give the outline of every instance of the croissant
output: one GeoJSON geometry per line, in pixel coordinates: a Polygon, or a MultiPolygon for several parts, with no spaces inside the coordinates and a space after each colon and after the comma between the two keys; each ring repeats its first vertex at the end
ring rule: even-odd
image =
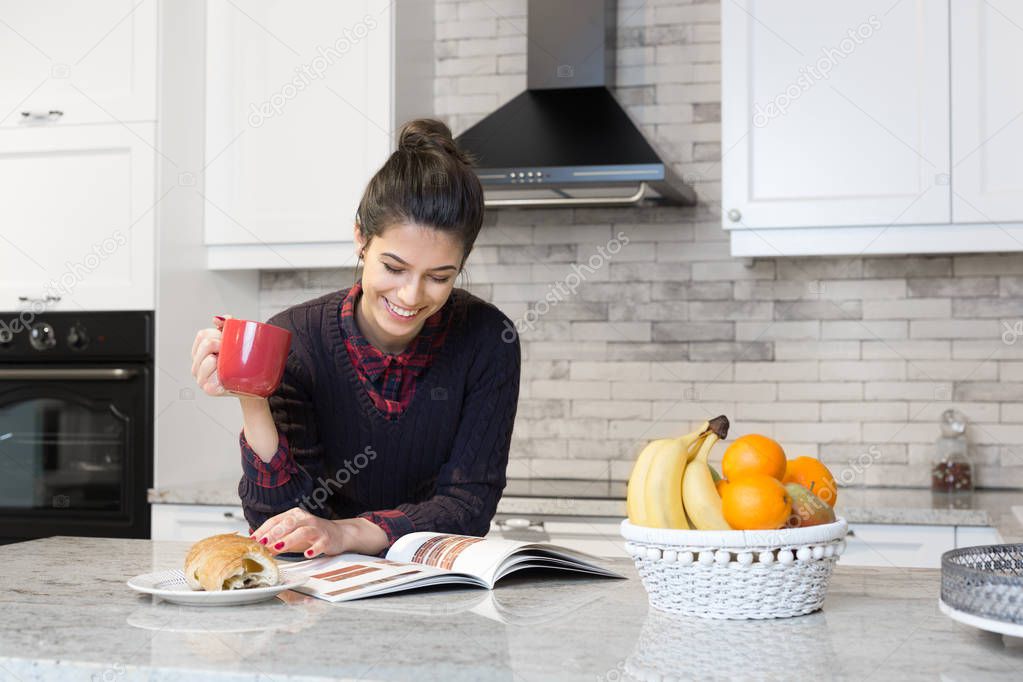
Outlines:
{"type": "Polygon", "coordinates": [[[220,534],[203,539],[193,545],[186,556],[184,574],[187,583],[192,590],[216,591],[271,586],[280,584],[280,570],[274,557],[264,546],[252,539],[235,534],[220,534]]]}

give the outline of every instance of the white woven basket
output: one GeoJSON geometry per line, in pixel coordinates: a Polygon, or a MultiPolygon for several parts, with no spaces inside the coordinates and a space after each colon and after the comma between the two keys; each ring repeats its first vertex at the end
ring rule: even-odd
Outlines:
{"type": "Polygon", "coordinates": [[[790,617],[810,613],[821,607],[835,562],[845,549],[846,521],[841,518],[832,523],[802,528],[761,531],[709,531],[662,529],[637,526],[624,519],[620,528],[628,552],[633,558],[652,607],[669,612],[717,619],[761,619],[790,617]]]}

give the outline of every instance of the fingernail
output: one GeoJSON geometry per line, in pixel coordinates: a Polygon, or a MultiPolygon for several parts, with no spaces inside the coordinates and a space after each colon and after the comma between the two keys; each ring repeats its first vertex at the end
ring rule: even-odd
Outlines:
{"type": "Polygon", "coordinates": [[[225,321],[226,318],[223,316],[218,315],[213,317],[216,318],[214,319],[221,321],[225,321]]]}
{"type": "Polygon", "coordinates": [[[265,545],[268,543],[268,539],[267,537],[263,537],[260,541],[261,544],[265,545]]]}
{"type": "Polygon", "coordinates": [[[279,550],[283,547],[285,543],[282,541],[274,545],[274,550],[279,550]]]}
{"type": "Polygon", "coordinates": [[[312,549],[308,549],[305,553],[307,556],[312,557],[313,555],[313,551],[312,549]]]}

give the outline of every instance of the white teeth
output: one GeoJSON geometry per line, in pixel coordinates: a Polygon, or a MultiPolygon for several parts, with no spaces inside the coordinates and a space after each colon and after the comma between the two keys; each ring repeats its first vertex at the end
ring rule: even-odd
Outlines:
{"type": "Polygon", "coordinates": [[[389,300],[385,299],[385,302],[391,311],[403,317],[411,317],[416,315],[417,311],[397,307],[390,302],[389,300]]]}

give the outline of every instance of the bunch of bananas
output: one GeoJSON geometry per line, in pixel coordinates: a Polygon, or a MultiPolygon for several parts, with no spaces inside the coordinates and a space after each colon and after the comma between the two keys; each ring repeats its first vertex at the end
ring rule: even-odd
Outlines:
{"type": "Polygon", "coordinates": [[[721,502],[708,462],[709,455],[715,444],[727,436],[730,421],[723,415],[703,423],[698,429],[680,438],[655,440],[646,445],[638,457],[627,484],[627,511],[630,522],[636,525],[659,528],[715,530],[731,529],[722,514],[721,502]]]}

